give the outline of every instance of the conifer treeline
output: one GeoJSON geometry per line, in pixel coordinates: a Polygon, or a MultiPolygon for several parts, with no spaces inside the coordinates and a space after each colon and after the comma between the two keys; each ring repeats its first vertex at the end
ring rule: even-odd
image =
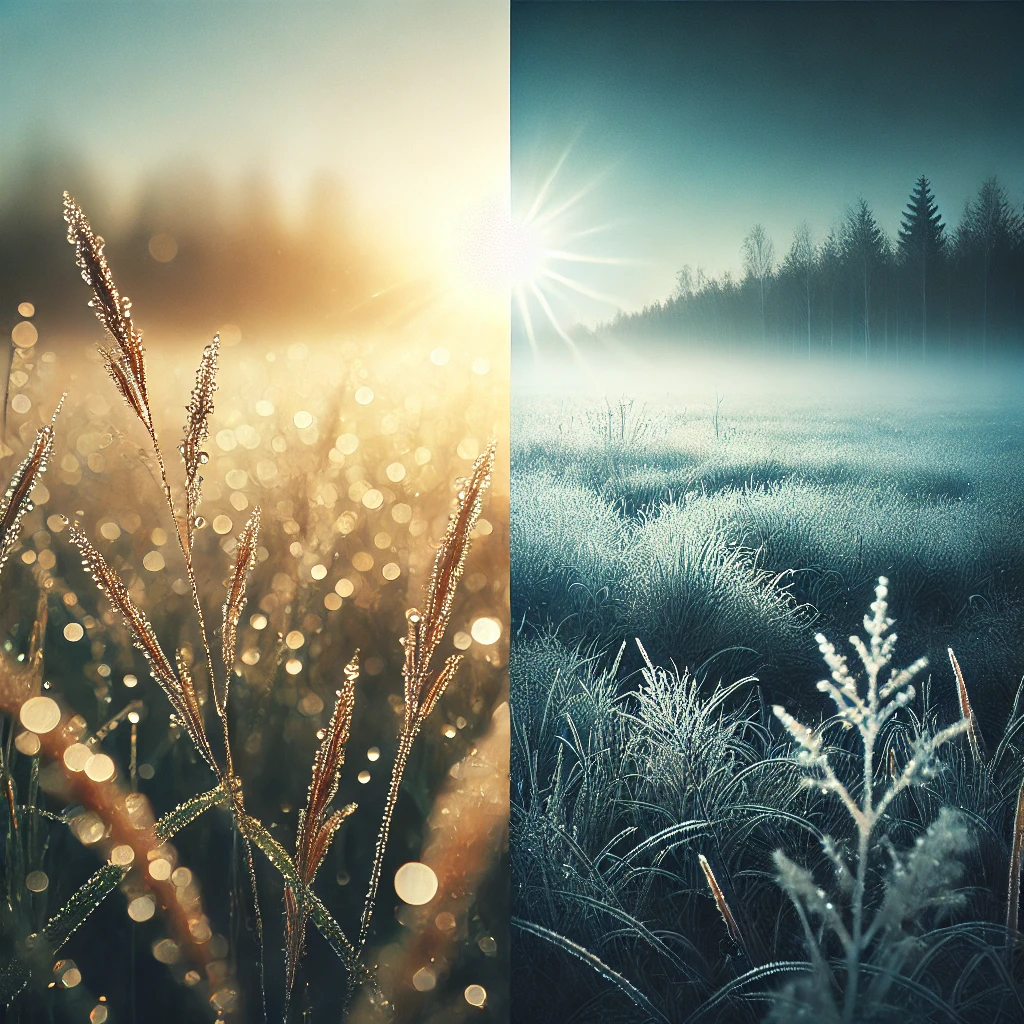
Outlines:
{"type": "Polygon", "coordinates": [[[595,332],[628,340],[694,345],[711,350],[744,350],[803,357],[879,359],[898,362],[969,353],[984,361],[1000,351],[1024,349],[1024,216],[1012,206],[1006,192],[995,177],[984,182],[953,229],[945,224],[927,177],[922,175],[913,187],[895,240],[882,231],[863,197],[847,211],[841,224],[816,243],[805,223],[797,228],[787,253],[780,260],[764,227],[757,223],[742,242],[743,278],[727,273],[716,279],[685,266],[678,274],[676,294],[637,313],[621,314],[595,332]]]}

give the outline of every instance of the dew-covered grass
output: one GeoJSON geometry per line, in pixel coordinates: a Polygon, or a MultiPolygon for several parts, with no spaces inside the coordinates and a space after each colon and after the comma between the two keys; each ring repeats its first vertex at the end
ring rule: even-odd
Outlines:
{"type": "MultiPolygon", "coordinates": [[[[362,667],[353,726],[336,805],[359,804],[337,834],[316,880],[316,894],[347,934],[355,938],[402,715],[402,646],[407,609],[418,604],[461,482],[492,435],[504,439],[507,383],[498,361],[454,343],[451,350],[382,333],[324,343],[244,340],[222,350],[194,558],[207,624],[218,624],[239,533],[256,505],[263,509],[259,548],[241,623],[231,695],[231,739],[247,809],[286,850],[292,850],[315,751],[328,724],[346,663],[358,647],[362,667]]],[[[158,818],[216,782],[178,725],[117,614],[83,570],[62,516],[78,521],[151,621],[164,650],[203,660],[184,568],[145,434],[106,378],[91,340],[43,338],[15,352],[0,474],[6,482],[65,389],[54,453],[0,583],[0,614],[6,658],[24,661],[35,622],[46,622],[41,665],[47,690],[80,716],[85,738],[119,715],[116,727],[95,744],[115,765],[114,781],[137,790],[139,815],[158,818]]],[[[414,747],[396,811],[368,948],[386,998],[418,1013],[450,1005],[455,1019],[478,1013],[463,993],[478,984],[499,1013],[507,998],[506,902],[493,801],[504,794],[501,741],[507,674],[507,471],[500,455],[441,654],[464,653],[465,661],[414,747]],[[399,866],[422,859],[450,884],[423,907],[402,903],[392,882],[399,866]]],[[[261,1020],[260,949],[243,844],[225,811],[211,809],[160,846],[157,869],[137,863],[14,1005],[12,1019],[108,1020],[261,1020]],[[161,877],[177,905],[165,911],[151,892],[161,877]],[[174,916],[183,916],[192,940],[183,944],[174,929],[174,916]]],[[[23,834],[31,887],[5,854],[4,957],[14,943],[42,926],[116,849],[108,820],[69,789],[68,771],[32,749],[14,712],[4,721],[4,755],[32,828],[23,834]]],[[[154,414],[174,486],[182,477],[175,450],[203,341],[151,344],[147,353],[154,414]]],[[[338,1021],[346,1000],[344,973],[334,952],[310,924],[289,1019],[338,1021]]],[[[257,850],[254,856],[261,901],[269,1019],[282,1019],[282,877],[257,850]]],[[[373,1016],[361,993],[350,1009],[354,1020],[373,1016]]]]}

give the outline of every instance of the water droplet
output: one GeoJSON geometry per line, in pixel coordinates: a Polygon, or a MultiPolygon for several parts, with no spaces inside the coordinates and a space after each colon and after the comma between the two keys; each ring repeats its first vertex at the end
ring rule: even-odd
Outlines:
{"type": "Polygon", "coordinates": [[[486,991],[483,986],[476,984],[471,984],[465,989],[464,994],[465,999],[468,1004],[477,1008],[481,1008],[485,1005],[487,996],[486,991]]]}
{"type": "Polygon", "coordinates": [[[37,734],[45,734],[51,731],[59,724],[61,717],[60,709],[56,702],[51,698],[43,696],[39,696],[28,699],[21,707],[19,714],[21,722],[25,729],[37,734]]]}
{"type": "Polygon", "coordinates": [[[502,634],[502,627],[499,621],[490,617],[480,617],[473,622],[471,628],[472,639],[483,646],[488,646],[497,642],[502,634]]]}
{"type": "Polygon", "coordinates": [[[420,862],[408,862],[400,867],[396,873],[394,883],[396,893],[403,902],[417,906],[428,903],[435,897],[438,887],[438,880],[434,871],[427,865],[420,862]]]}
{"type": "Polygon", "coordinates": [[[28,889],[36,894],[45,891],[49,884],[49,879],[46,873],[40,870],[34,870],[25,875],[25,884],[28,889]]]}
{"type": "Polygon", "coordinates": [[[412,981],[413,986],[417,991],[424,992],[430,991],[434,989],[436,985],[436,975],[429,967],[423,967],[416,971],[413,976],[412,981]]]}
{"type": "Polygon", "coordinates": [[[132,899],[128,906],[128,912],[129,916],[132,920],[140,923],[149,920],[154,916],[155,910],[155,900],[149,895],[144,895],[132,899]]]}

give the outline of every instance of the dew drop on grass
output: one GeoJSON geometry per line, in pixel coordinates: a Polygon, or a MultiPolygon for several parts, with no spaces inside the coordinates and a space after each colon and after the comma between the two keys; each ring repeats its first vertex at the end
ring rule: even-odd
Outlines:
{"type": "Polygon", "coordinates": [[[92,750],[86,744],[78,743],[74,743],[67,747],[64,752],[63,759],[65,765],[68,770],[76,773],[83,771],[87,763],[92,756],[92,750]]]}
{"type": "Polygon", "coordinates": [[[149,863],[149,873],[152,878],[158,881],[165,881],[170,878],[172,869],[170,862],[163,858],[158,858],[149,863]]]}
{"type": "Polygon", "coordinates": [[[112,864],[120,866],[126,866],[131,864],[134,859],[134,851],[131,846],[124,844],[118,844],[110,852],[109,859],[112,864]]]}
{"type": "Polygon", "coordinates": [[[19,714],[20,720],[25,729],[37,734],[45,734],[50,732],[59,724],[61,717],[60,708],[53,699],[45,696],[38,696],[29,699],[21,707],[19,714]]]}
{"type": "Polygon", "coordinates": [[[180,957],[180,951],[177,943],[170,939],[163,939],[153,944],[152,949],[153,955],[155,959],[162,963],[169,964],[176,963],[180,957]]]}
{"type": "Polygon", "coordinates": [[[360,784],[366,784],[370,782],[371,776],[369,771],[363,770],[358,773],[357,780],[360,784]]]}
{"type": "Polygon", "coordinates": [[[403,902],[416,906],[425,905],[433,899],[438,890],[438,879],[432,868],[422,862],[407,862],[400,867],[396,873],[394,883],[396,893],[403,902]]]}
{"type": "Polygon", "coordinates": [[[70,826],[73,833],[83,845],[91,845],[102,839],[105,833],[105,826],[99,815],[94,812],[86,812],[75,817],[72,821],[70,826]]]}
{"type": "Polygon", "coordinates": [[[426,966],[416,971],[413,976],[412,981],[413,986],[417,991],[424,992],[433,990],[436,984],[436,976],[432,970],[426,966]]]}
{"type": "Polygon", "coordinates": [[[359,439],[357,435],[350,433],[346,433],[339,436],[336,440],[336,449],[345,455],[351,454],[355,452],[359,445],[359,439]]]}
{"type": "Polygon", "coordinates": [[[467,1003],[473,1007],[482,1008],[486,1002],[486,991],[483,986],[476,984],[471,984],[464,990],[464,996],[467,1003]]]}
{"type": "Polygon", "coordinates": [[[161,552],[156,550],[152,550],[143,557],[143,565],[149,572],[160,572],[165,566],[165,559],[161,552]]]}
{"type": "Polygon", "coordinates": [[[40,893],[46,890],[49,884],[49,879],[46,873],[40,870],[34,870],[25,875],[25,885],[31,892],[40,893]]]}
{"type": "Polygon", "coordinates": [[[34,324],[26,320],[15,325],[11,332],[11,337],[14,344],[17,348],[24,349],[30,348],[35,344],[38,339],[38,332],[34,324]]]}
{"type": "Polygon", "coordinates": [[[87,777],[96,782],[101,782],[109,780],[114,776],[115,770],[114,761],[107,755],[100,752],[89,757],[84,766],[84,770],[87,777]]]}
{"type": "Polygon", "coordinates": [[[34,756],[39,753],[41,746],[41,742],[38,736],[34,732],[24,731],[18,734],[15,739],[15,748],[22,754],[26,756],[34,756]]]}
{"type": "Polygon", "coordinates": [[[111,541],[115,541],[121,536],[121,530],[117,523],[110,520],[101,523],[99,530],[100,535],[105,539],[111,541]]]}
{"type": "Polygon", "coordinates": [[[154,916],[155,910],[155,903],[152,897],[148,895],[145,895],[136,897],[129,902],[128,909],[128,915],[134,921],[140,923],[150,919],[154,916]]]}
{"type": "Polygon", "coordinates": [[[71,622],[64,627],[63,634],[66,639],[71,642],[76,642],[82,639],[84,635],[84,629],[81,624],[75,622],[71,622]]]}
{"type": "MultiPolygon", "coordinates": [[[[368,572],[373,568],[374,562],[373,556],[367,552],[357,552],[352,557],[351,562],[354,568],[360,572],[368,572]]],[[[348,596],[344,594],[340,596],[348,596]]]]}
{"type": "Polygon", "coordinates": [[[471,628],[471,635],[473,640],[484,646],[492,645],[500,639],[502,631],[501,623],[490,617],[480,617],[473,621],[471,628]]]}

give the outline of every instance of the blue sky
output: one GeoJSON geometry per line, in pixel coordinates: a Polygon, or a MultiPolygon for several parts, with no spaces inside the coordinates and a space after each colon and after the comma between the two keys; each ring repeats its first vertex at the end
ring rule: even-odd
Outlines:
{"type": "MultiPolygon", "coordinates": [[[[572,143],[552,191],[553,202],[592,184],[573,212],[573,231],[590,224],[610,227],[576,243],[582,252],[631,258],[625,266],[578,265],[576,278],[634,308],[669,295],[680,266],[702,264],[710,273],[739,272],[741,239],[755,222],[763,222],[782,256],[803,219],[819,240],[860,194],[869,201],[884,228],[893,233],[914,180],[927,173],[946,219],[954,222],[983,179],[996,173],[1018,206],[1024,199],[1024,5],[1008,3],[512,3],[511,116],[514,206],[527,208],[549,169],[572,143]]],[[[578,294],[562,296],[561,315],[590,322],[615,311],[578,294]]]]}

